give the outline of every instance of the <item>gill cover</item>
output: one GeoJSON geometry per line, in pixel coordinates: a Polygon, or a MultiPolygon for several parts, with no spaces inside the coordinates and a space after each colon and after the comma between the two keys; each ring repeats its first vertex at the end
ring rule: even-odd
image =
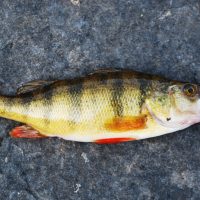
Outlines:
{"type": "Polygon", "coordinates": [[[200,107],[199,90],[199,86],[192,84],[186,83],[176,83],[178,84],[170,85],[167,87],[163,87],[162,86],[162,90],[158,89],[155,90],[150,97],[146,101],[146,105],[149,111],[152,116],[160,125],[171,128],[183,129],[190,126],[191,125],[199,122],[200,120],[200,107]]]}

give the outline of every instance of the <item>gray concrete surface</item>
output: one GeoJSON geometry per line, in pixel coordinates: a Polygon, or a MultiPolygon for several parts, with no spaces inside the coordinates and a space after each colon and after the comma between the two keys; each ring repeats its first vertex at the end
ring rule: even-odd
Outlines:
{"type": "MultiPolygon", "coordinates": [[[[25,82],[37,79],[60,79],[79,76],[100,68],[111,67],[127,68],[153,74],[164,75],[169,78],[198,82],[200,83],[200,0],[154,0],[150,1],[144,0],[36,0],[1,0],[0,5],[0,92],[4,94],[13,94],[19,86],[25,82]]],[[[18,124],[7,120],[0,119],[0,179],[0,199],[4,200],[69,200],[124,200],[173,199],[200,199],[200,126],[196,125],[186,130],[160,137],[146,140],[115,145],[103,146],[70,142],[59,139],[25,140],[9,139],[8,132],[18,124]]]]}

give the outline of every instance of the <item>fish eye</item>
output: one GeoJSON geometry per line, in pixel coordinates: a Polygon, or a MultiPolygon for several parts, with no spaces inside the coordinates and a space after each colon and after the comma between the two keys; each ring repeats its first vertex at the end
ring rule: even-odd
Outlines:
{"type": "Polygon", "coordinates": [[[197,93],[197,86],[196,86],[192,84],[185,84],[183,87],[183,91],[186,96],[190,97],[194,97],[197,93]]]}

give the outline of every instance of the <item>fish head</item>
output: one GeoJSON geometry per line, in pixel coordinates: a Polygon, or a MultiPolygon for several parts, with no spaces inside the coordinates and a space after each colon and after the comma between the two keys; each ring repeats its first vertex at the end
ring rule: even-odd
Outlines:
{"type": "Polygon", "coordinates": [[[196,123],[200,122],[200,86],[194,84],[188,83],[180,83],[176,82],[169,84],[163,84],[159,86],[157,85],[156,89],[153,90],[151,97],[147,100],[146,105],[151,115],[160,125],[171,128],[174,128],[178,130],[186,128],[196,123]]]}

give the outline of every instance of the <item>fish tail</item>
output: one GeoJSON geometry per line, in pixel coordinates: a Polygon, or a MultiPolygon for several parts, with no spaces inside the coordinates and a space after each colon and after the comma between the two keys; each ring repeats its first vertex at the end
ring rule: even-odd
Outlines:
{"type": "Polygon", "coordinates": [[[2,96],[0,96],[0,117],[5,117],[5,116],[9,111],[10,107],[11,109],[12,103],[12,99],[8,97],[2,96]]]}
{"type": "Polygon", "coordinates": [[[23,105],[19,102],[19,99],[11,96],[12,97],[6,96],[0,96],[0,117],[9,119],[14,120],[21,122],[23,122],[23,121],[20,116],[20,113],[21,115],[23,109],[23,105]]]}

